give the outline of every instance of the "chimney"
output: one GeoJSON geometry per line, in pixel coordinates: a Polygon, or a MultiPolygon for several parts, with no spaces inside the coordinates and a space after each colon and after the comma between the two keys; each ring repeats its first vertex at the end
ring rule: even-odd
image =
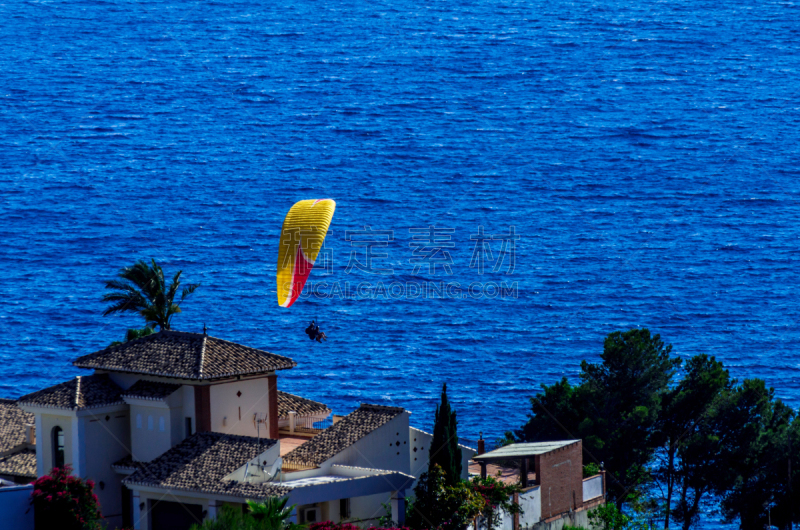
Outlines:
{"type": "Polygon", "coordinates": [[[35,446],[36,442],[35,435],[35,424],[26,424],[26,442],[27,444],[35,446]]]}
{"type": "Polygon", "coordinates": [[[480,432],[480,437],[478,441],[477,454],[481,455],[485,453],[485,442],[483,438],[482,437],[482,432],[480,432]]]}

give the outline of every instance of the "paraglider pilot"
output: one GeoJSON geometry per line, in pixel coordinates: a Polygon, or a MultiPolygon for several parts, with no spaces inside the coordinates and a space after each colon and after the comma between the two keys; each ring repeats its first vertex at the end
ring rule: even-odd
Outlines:
{"type": "Polygon", "coordinates": [[[310,325],[305,329],[305,333],[309,336],[310,340],[315,340],[320,343],[324,340],[327,340],[325,333],[320,330],[319,325],[316,324],[314,320],[312,320],[310,325]]]}

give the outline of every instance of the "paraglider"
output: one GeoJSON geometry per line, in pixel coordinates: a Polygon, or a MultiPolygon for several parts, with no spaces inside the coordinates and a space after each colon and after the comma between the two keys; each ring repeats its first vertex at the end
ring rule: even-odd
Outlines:
{"type": "Polygon", "coordinates": [[[335,210],[335,202],[331,199],[302,200],[294,204],[286,216],[281,231],[277,270],[277,289],[278,303],[283,307],[291,307],[300,295],[318,256],[335,210]]]}
{"type": "Polygon", "coordinates": [[[312,320],[310,325],[305,329],[305,332],[309,337],[312,341],[315,340],[320,343],[324,340],[327,340],[327,337],[325,333],[321,331],[319,325],[312,320]]]}

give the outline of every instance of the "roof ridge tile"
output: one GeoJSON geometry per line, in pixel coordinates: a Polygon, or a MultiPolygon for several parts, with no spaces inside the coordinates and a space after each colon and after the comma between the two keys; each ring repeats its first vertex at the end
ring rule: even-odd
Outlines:
{"type": "Polygon", "coordinates": [[[170,330],[160,332],[112,347],[79,357],[72,364],[77,367],[172,378],[204,381],[244,375],[266,374],[285,369],[291,369],[297,365],[291,358],[198,333],[181,332],[170,330]]]}

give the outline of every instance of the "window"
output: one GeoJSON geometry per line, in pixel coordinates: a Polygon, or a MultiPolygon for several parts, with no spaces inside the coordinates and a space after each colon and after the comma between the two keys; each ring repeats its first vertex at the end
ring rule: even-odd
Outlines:
{"type": "Polygon", "coordinates": [[[342,520],[350,517],[350,498],[344,498],[340,500],[340,519],[342,520]]]}
{"type": "Polygon", "coordinates": [[[142,418],[141,414],[137,414],[136,419],[136,427],[139,429],[143,428],[142,427],[142,418]]]}
{"type": "Polygon", "coordinates": [[[57,426],[52,429],[53,457],[53,467],[56,468],[64,467],[65,463],[65,438],[63,430],[57,426]]]}
{"type": "Polygon", "coordinates": [[[185,420],[185,437],[188,438],[192,433],[192,418],[190,417],[186,417],[185,420]]]}
{"type": "Polygon", "coordinates": [[[148,430],[153,430],[154,428],[154,421],[152,415],[149,415],[148,418],[148,430]]]}
{"type": "Polygon", "coordinates": [[[163,416],[159,418],[159,430],[160,432],[164,432],[165,430],[165,420],[163,416]]]}

